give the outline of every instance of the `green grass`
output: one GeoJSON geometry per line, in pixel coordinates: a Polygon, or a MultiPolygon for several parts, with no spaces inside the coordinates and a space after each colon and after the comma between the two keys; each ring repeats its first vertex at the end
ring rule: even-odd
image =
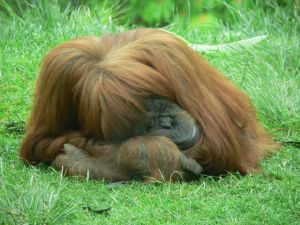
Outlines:
{"type": "MultiPolygon", "coordinates": [[[[265,173],[251,175],[244,177],[234,174],[221,178],[203,177],[194,183],[160,184],[144,184],[136,182],[131,184],[115,186],[93,181],[65,177],[50,168],[39,167],[31,168],[26,167],[18,160],[18,149],[24,134],[20,130],[20,124],[27,119],[31,106],[35,83],[42,58],[53,47],[74,37],[86,35],[101,35],[102,33],[120,31],[129,29],[111,20],[114,15],[114,9],[98,7],[61,10],[57,4],[42,6],[35,2],[32,9],[17,16],[6,4],[6,9],[11,12],[9,17],[1,13],[0,18],[0,201],[0,224],[298,224],[300,220],[300,150],[291,146],[284,147],[279,153],[261,162],[265,173]],[[96,210],[112,207],[108,215],[100,214],[85,209],[86,205],[96,210]]],[[[224,43],[263,34],[269,34],[268,38],[254,47],[238,52],[212,52],[204,54],[214,66],[223,72],[243,90],[249,94],[257,108],[260,119],[266,128],[279,140],[300,140],[300,50],[299,42],[300,24],[299,14],[292,7],[282,8],[275,6],[264,11],[259,7],[249,7],[233,14],[234,21],[227,26],[221,24],[203,32],[197,30],[189,32],[188,26],[175,23],[171,30],[192,42],[211,43],[224,43]]]]}

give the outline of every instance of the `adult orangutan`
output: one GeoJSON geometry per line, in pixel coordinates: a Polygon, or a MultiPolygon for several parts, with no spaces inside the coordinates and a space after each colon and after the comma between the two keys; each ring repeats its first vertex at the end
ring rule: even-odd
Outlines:
{"type": "Polygon", "coordinates": [[[262,157],[277,148],[272,139],[258,122],[255,110],[247,96],[239,90],[223,75],[217,71],[178,37],[162,30],[148,29],[138,29],[119,34],[80,38],[70,41],[55,48],[46,56],[38,79],[35,100],[25,138],[21,147],[20,155],[23,160],[31,164],[42,162],[50,164],[59,169],[63,166],[69,175],[88,175],[93,178],[115,181],[153,177],[159,180],[163,179],[180,180],[198,176],[204,170],[204,174],[217,175],[235,171],[245,174],[256,168],[262,157]],[[154,100],[173,105],[175,108],[166,119],[163,115],[153,116],[156,109],[151,106],[156,104],[154,100]],[[172,132],[167,131],[170,124],[175,121],[174,114],[178,115],[184,113],[177,121],[186,128],[172,132]],[[150,114],[150,121],[162,121],[157,125],[148,127],[150,114]],[[179,171],[180,176],[174,175],[173,171],[179,171]]]}

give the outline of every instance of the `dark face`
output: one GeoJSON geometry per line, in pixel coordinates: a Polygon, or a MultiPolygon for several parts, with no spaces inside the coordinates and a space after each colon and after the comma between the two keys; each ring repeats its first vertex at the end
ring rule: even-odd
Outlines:
{"type": "Polygon", "coordinates": [[[173,140],[178,146],[181,150],[187,149],[193,146],[200,138],[200,132],[196,121],[192,118],[190,114],[181,108],[177,105],[165,99],[156,98],[149,100],[146,106],[148,111],[145,116],[145,120],[144,124],[140,124],[136,126],[134,132],[136,136],[139,135],[165,136],[173,140]]]}

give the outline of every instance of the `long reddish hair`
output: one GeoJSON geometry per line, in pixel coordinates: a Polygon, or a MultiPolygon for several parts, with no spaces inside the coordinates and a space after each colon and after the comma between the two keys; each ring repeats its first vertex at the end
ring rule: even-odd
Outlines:
{"type": "Polygon", "coordinates": [[[25,138],[21,148],[21,158],[31,163],[42,161],[50,162],[59,152],[62,145],[66,140],[63,135],[71,131],[79,131],[83,136],[102,139],[106,144],[111,133],[127,136],[131,133],[133,124],[142,119],[142,115],[145,100],[153,96],[160,96],[171,100],[190,113],[198,123],[203,137],[196,146],[184,152],[188,156],[194,158],[203,166],[208,174],[219,174],[228,171],[238,171],[244,174],[256,167],[261,158],[276,147],[272,139],[258,121],[255,110],[248,96],[239,90],[221,73],[215,69],[178,37],[162,30],[150,29],[138,29],[115,35],[105,35],[101,37],[88,37],[72,40],[53,49],[44,60],[37,84],[36,95],[25,138]]]}

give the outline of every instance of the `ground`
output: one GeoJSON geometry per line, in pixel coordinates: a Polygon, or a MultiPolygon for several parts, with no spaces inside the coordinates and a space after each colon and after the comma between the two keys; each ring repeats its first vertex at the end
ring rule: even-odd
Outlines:
{"type": "Polygon", "coordinates": [[[115,32],[130,29],[111,20],[113,11],[103,8],[89,9],[84,7],[71,11],[59,11],[55,5],[44,11],[37,7],[18,15],[12,12],[10,16],[0,15],[0,22],[0,191],[0,224],[299,224],[300,218],[300,153],[296,143],[300,141],[300,48],[299,42],[300,26],[299,11],[292,7],[288,8],[276,7],[265,10],[255,7],[235,12],[234,21],[228,25],[220,25],[204,30],[190,30],[188,24],[174,23],[171,30],[191,42],[210,44],[224,43],[265,34],[269,37],[253,47],[236,52],[207,52],[203,54],[209,61],[251,97],[256,107],[261,122],[277,141],[292,141],[290,145],[283,145],[280,151],[262,162],[263,173],[242,177],[235,173],[222,178],[202,177],[194,183],[177,183],[145,184],[137,182],[119,185],[114,185],[77,178],[64,177],[59,173],[42,165],[38,167],[25,167],[18,158],[18,150],[24,134],[23,123],[27,121],[31,106],[35,83],[43,56],[56,45],[75,37],[87,35],[100,35],[107,32],[115,32]],[[94,211],[112,207],[107,213],[98,213],[94,211]]]}

